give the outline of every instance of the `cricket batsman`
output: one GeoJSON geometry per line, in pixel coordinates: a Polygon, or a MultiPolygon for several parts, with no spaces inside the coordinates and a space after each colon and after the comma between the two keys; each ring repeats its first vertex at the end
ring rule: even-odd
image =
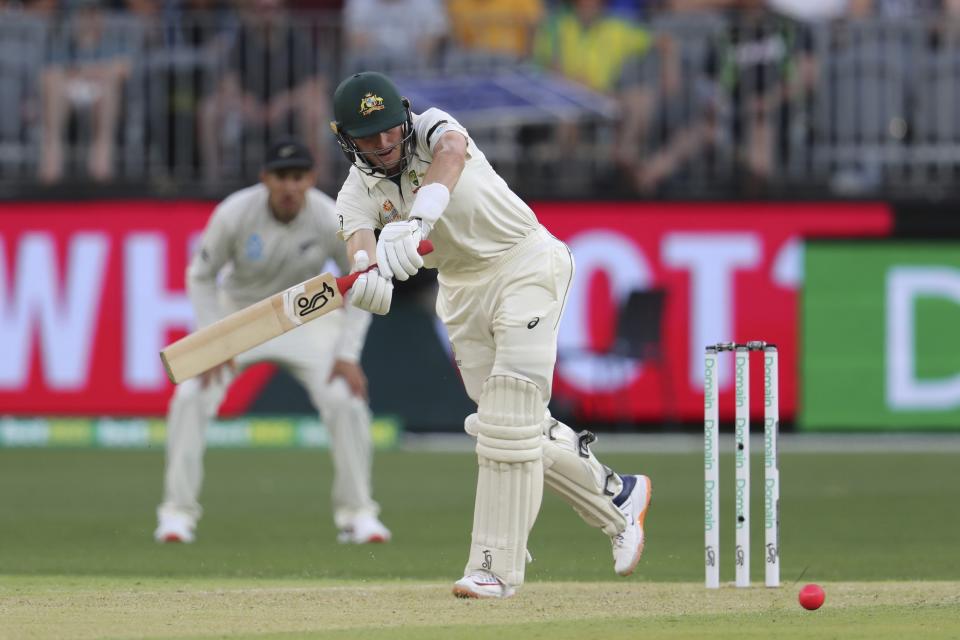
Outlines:
{"type": "MultiPolygon", "coordinates": [[[[359,362],[371,316],[367,311],[347,305],[250,350],[232,361],[178,384],[168,410],[164,499],[158,510],[158,524],[154,537],[159,542],[192,542],[202,510],[198,500],[203,478],[206,424],[215,415],[237,370],[259,361],[270,361],[286,369],[303,386],[328,429],[334,468],[333,494],[334,519],[342,543],[388,542],[392,534],[378,519],[379,508],[371,495],[371,460],[370,413],[367,403],[367,382],[359,362]]],[[[338,224],[333,199],[313,187],[316,181],[313,158],[305,146],[294,140],[281,140],[270,147],[258,184],[232,194],[215,208],[187,272],[187,291],[200,327],[320,273],[329,259],[335,260],[345,273],[349,266],[343,244],[337,237],[338,224]]]]}
{"type": "Polygon", "coordinates": [[[528,536],[539,511],[544,483],[568,502],[587,523],[611,538],[615,572],[623,576],[633,573],[644,547],[644,522],[651,496],[651,481],[644,475],[619,475],[599,462],[587,446],[595,438],[588,432],[577,433],[551,417],[547,409],[557,352],[557,333],[575,267],[569,249],[542,226],[535,215],[494,170],[463,128],[452,116],[434,107],[416,115],[389,78],[377,72],[362,72],[346,78],[335,91],[332,129],[352,166],[335,202],[343,238],[356,269],[375,261],[378,267],[357,279],[349,301],[378,315],[390,311],[393,279],[406,280],[424,266],[438,269],[437,313],[446,325],[468,395],[477,403],[477,412],[465,418],[465,430],[474,437],[479,468],[471,543],[464,576],[453,585],[457,597],[499,598],[512,596],[524,580],[528,536]],[[436,250],[422,258],[417,252],[418,242],[429,237],[436,250]]]}

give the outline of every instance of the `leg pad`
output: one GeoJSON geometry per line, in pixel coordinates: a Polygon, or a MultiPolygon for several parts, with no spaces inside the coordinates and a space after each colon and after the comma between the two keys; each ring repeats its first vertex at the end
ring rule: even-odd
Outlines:
{"type": "Polygon", "coordinates": [[[479,470],[471,549],[465,573],[481,570],[490,571],[511,586],[522,585],[525,567],[527,538],[540,508],[543,486],[541,435],[545,403],[538,387],[527,380],[506,376],[491,376],[484,384],[476,418],[467,420],[467,427],[476,429],[479,470]]]}

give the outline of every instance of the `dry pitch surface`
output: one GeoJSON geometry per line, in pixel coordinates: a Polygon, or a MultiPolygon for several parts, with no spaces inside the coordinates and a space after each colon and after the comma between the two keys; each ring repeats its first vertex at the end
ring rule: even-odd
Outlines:
{"type": "Polygon", "coordinates": [[[78,577],[8,578],[0,578],[0,638],[178,638],[205,637],[418,638],[602,638],[800,638],[960,638],[960,582],[871,582],[826,584],[827,601],[819,611],[806,612],[795,602],[799,585],[786,585],[779,589],[725,587],[710,593],[699,583],[529,583],[517,597],[504,601],[462,601],[449,595],[449,585],[435,582],[392,582],[381,584],[331,581],[118,579],[78,577]]]}

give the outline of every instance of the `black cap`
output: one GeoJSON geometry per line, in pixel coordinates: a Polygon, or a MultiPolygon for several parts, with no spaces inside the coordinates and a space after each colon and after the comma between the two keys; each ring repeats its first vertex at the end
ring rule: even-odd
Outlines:
{"type": "Polygon", "coordinates": [[[314,162],[311,152],[302,144],[294,139],[283,139],[272,144],[267,154],[263,167],[267,171],[277,171],[285,169],[298,169],[309,170],[313,168],[314,162]]]}

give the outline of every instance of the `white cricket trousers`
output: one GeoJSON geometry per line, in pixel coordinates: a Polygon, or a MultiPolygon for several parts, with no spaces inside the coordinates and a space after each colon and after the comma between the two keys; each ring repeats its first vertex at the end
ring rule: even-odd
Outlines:
{"type": "Polygon", "coordinates": [[[468,396],[478,403],[485,380],[491,375],[504,375],[526,379],[538,385],[546,403],[550,400],[557,353],[558,330],[574,271],[573,257],[567,246],[541,227],[508,252],[489,272],[474,276],[467,283],[441,276],[436,309],[447,330],[468,396]]]}
{"type": "MultiPolygon", "coordinates": [[[[370,434],[371,414],[366,402],[353,396],[343,379],[328,380],[334,358],[336,343],[341,332],[344,315],[339,309],[250,350],[237,358],[238,369],[263,361],[269,361],[286,369],[305,389],[329,432],[334,472],[332,495],[335,525],[339,528],[345,528],[356,516],[365,514],[378,515],[379,507],[371,495],[372,444],[370,434]]],[[[157,514],[178,513],[197,521],[202,514],[199,498],[203,480],[203,462],[206,426],[216,414],[233,377],[202,388],[198,376],[178,385],[168,408],[164,497],[157,514]]]]}

